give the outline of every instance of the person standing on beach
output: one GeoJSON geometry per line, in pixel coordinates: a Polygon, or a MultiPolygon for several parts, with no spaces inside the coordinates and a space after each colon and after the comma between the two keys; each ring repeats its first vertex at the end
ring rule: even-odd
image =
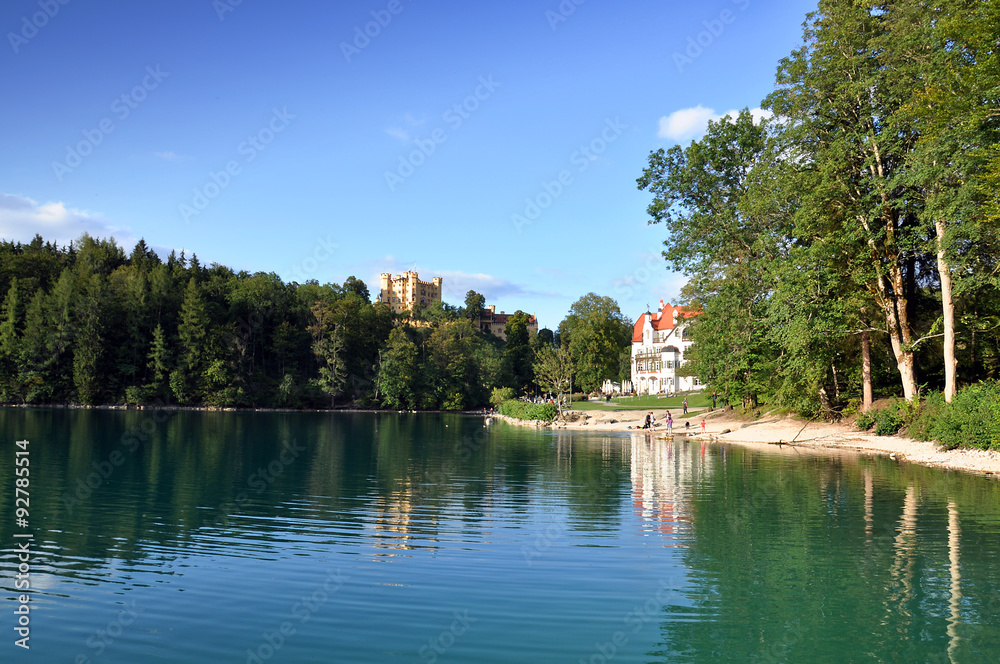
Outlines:
{"type": "Polygon", "coordinates": [[[701,427],[703,435],[706,431],[706,422],[704,418],[703,418],[701,422],[701,427]]]}
{"type": "Polygon", "coordinates": [[[673,420],[671,415],[668,410],[666,416],[666,421],[668,433],[672,434],[672,430],[673,420]]]}

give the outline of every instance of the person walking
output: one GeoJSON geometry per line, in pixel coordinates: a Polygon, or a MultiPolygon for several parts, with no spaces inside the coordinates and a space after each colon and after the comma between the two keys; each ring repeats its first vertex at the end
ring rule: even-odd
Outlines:
{"type": "Polygon", "coordinates": [[[686,397],[685,397],[682,403],[683,411],[683,415],[687,416],[688,412],[688,401],[686,397]]]}

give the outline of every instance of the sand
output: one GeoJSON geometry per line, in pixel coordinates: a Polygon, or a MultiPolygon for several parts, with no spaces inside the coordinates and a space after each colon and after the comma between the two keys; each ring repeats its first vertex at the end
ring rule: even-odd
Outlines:
{"type": "MultiPolygon", "coordinates": [[[[1000,452],[978,450],[943,450],[934,443],[922,442],[899,436],[881,436],[858,430],[850,423],[831,423],[787,417],[764,416],[758,420],[750,421],[719,410],[709,413],[692,410],[688,416],[681,415],[679,409],[674,411],[673,434],[755,447],[763,445],[769,447],[781,444],[782,448],[826,450],[832,453],[881,454],[900,461],[1000,477],[1000,452]],[[706,423],[704,435],[701,430],[703,415],[706,423]],[[686,421],[691,428],[685,428],[686,421]]],[[[597,431],[624,431],[641,427],[647,411],[573,411],[580,416],[578,420],[547,425],[555,428],[597,431]]],[[[654,432],[666,435],[666,410],[654,410],[657,422],[654,432]]]]}

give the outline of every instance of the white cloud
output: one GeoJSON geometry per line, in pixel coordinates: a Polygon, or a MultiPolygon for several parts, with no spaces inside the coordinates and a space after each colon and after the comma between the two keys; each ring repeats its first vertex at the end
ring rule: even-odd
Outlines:
{"type": "Polygon", "coordinates": [[[186,158],[172,151],[165,151],[163,152],[153,152],[152,154],[156,157],[164,160],[173,162],[182,161],[186,158]]]}
{"type": "Polygon", "coordinates": [[[407,142],[410,140],[410,134],[404,129],[397,127],[390,127],[386,128],[385,132],[391,136],[400,140],[400,141],[407,142]]]}
{"type": "Polygon", "coordinates": [[[389,135],[405,143],[410,142],[412,135],[410,130],[420,126],[426,122],[426,118],[416,118],[413,114],[409,112],[403,115],[402,120],[403,126],[391,126],[386,128],[385,132],[389,135]]]}
{"type": "Polygon", "coordinates": [[[460,271],[439,270],[412,262],[402,261],[391,255],[387,255],[370,263],[354,265],[349,273],[358,275],[371,274],[366,282],[374,298],[378,295],[379,285],[379,274],[384,273],[398,275],[408,271],[417,271],[422,280],[429,281],[437,275],[443,278],[443,301],[456,306],[462,306],[468,290],[474,290],[484,295],[488,304],[496,304],[498,308],[508,307],[510,313],[520,307],[527,311],[528,303],[520,304],[519,299],[534,298],[553,298],[562,296],[555,293],[539,291],[505,279],[484,273],[468,273],[460,271]]]}
{"type": "Polygon", "coordinates": [[[13,241],[28,242],[38,233],[45,240],[66,244],[78,238],[85,232],[96,237],[108,238],[114,236],[119,244],[127,247],[136,241],[130,231],[112,225],[99,215],[86,211],[68,207],[62,202],[50,202],[42,204],[28,198],[7,194],[0,194],[0,238],[13,241]]]}
{"type": "MultiPolygon", "coordinates": [[[[699,137],[706,131],[709,121],[716,121],[726,116],[736,119],[739,113],[738,109],[730,110],[722,114],[717,114],[714,109],[699,106],[675,111],[659,119],[658,137],[679,142],[691,140],[699,137]]],[[[750,113],[756,124],[764,118],[770,118],[773,114],[769,111],[758,108],[750,109],[750,113]]]]}
{"type": "Polygon", "coordinates": [[[495,303],[503,298],[520,297],[558,297],[555,293],[538,291],[510,281],[484,273],[467,273],[459,271],[441,271],[433,274],[444,278],[443,289],[448,299],[452,299],[459,303],[464,302],[465,295],[470,290],[474,290],[484,295],[489,303],[495,303]]]}

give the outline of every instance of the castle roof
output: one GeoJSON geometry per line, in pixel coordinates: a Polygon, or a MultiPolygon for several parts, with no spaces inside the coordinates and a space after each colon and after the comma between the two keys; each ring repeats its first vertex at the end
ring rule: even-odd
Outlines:
{"type": "Polygon", "coordinates": [[[677,319],[688,319],[701,313],[684,307],[676,307],[668,303],[665,305],[661,299],[660,304],[660,310],[655,312],[647,312],[641,315],[634,325],[632,342],[641,342],[643,329],[648,316],[653,330],[660,331],[671,330],[675,328],[675,315],[677,319]]]}

